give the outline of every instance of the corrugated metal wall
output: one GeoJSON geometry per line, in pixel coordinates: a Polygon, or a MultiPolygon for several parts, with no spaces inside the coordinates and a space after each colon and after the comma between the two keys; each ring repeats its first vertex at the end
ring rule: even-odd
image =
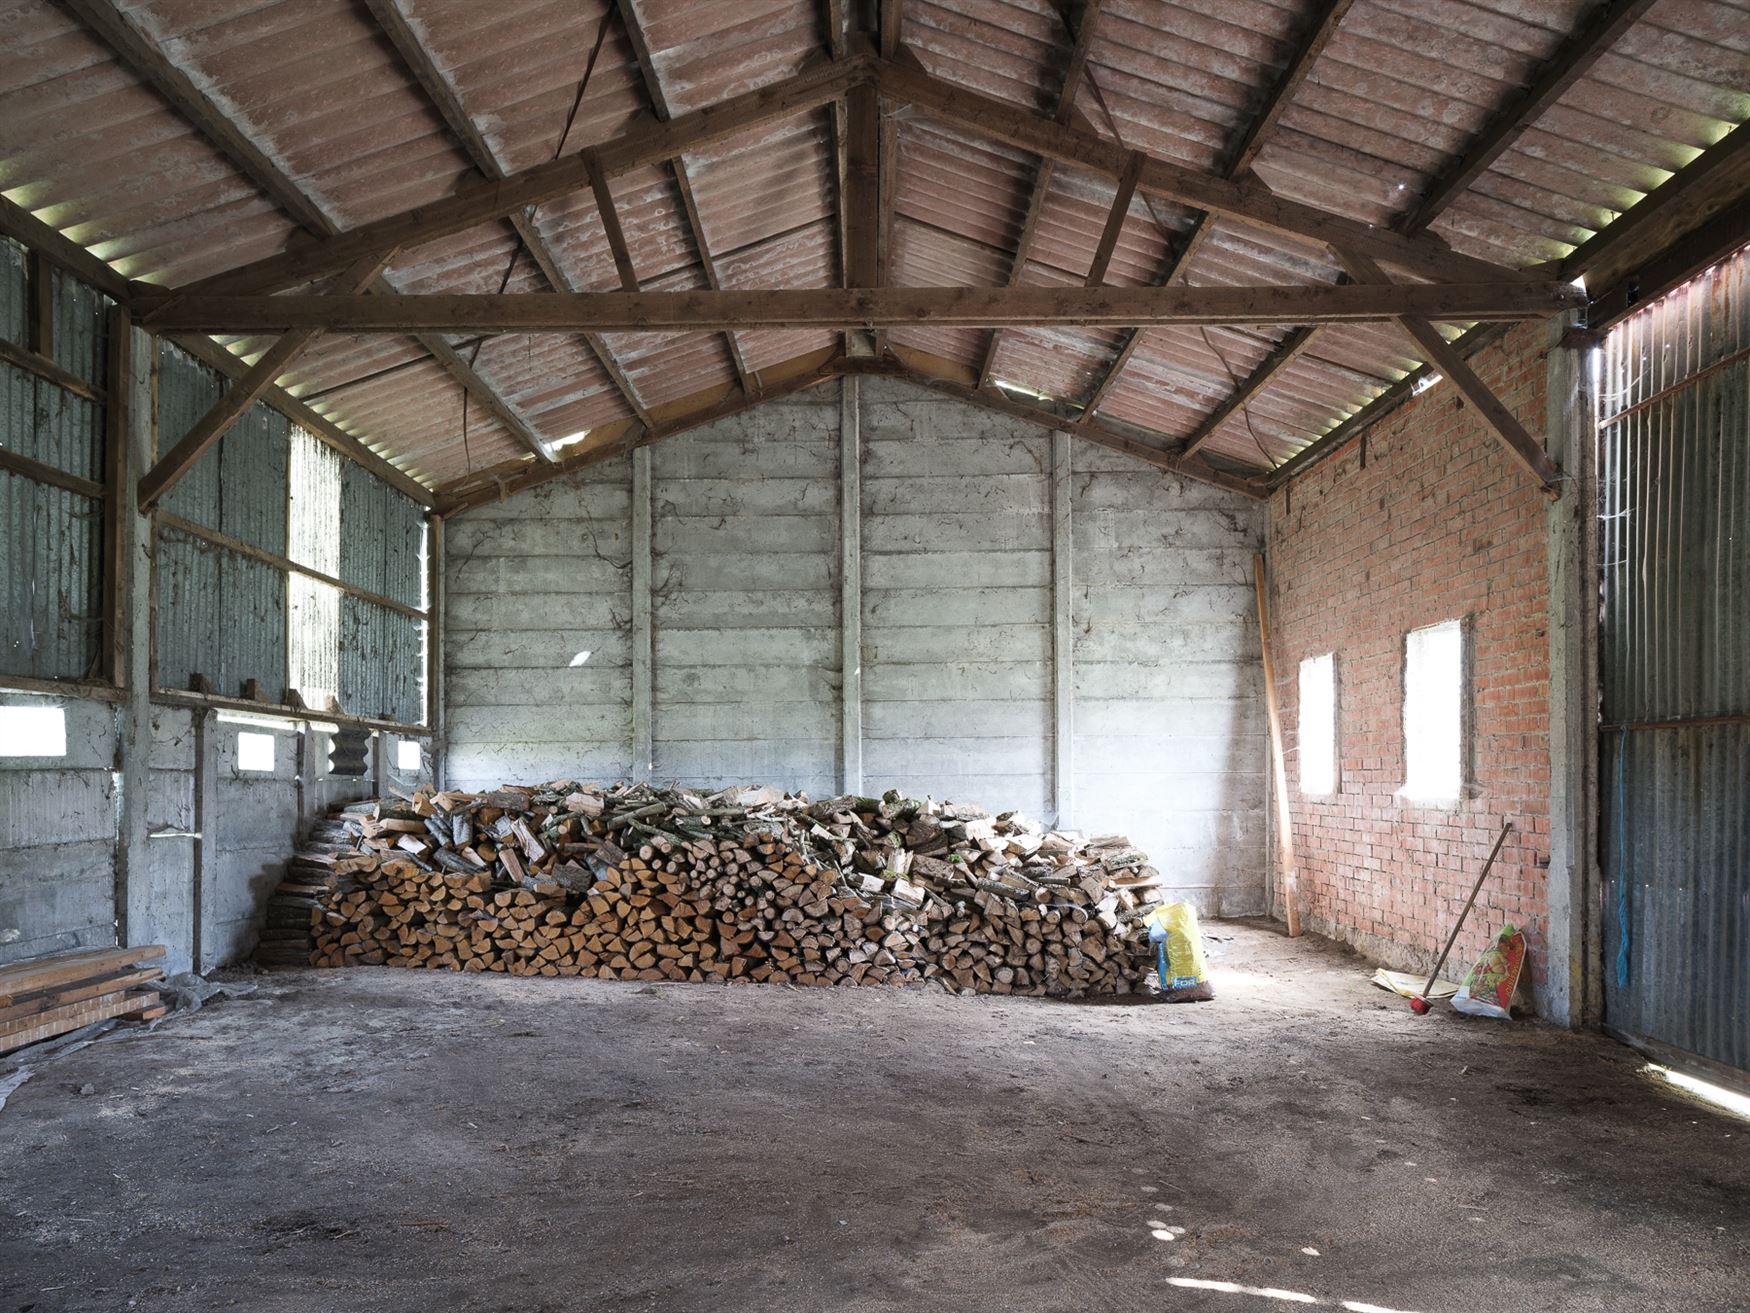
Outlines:
{"type": "MultiPolygon", "coordinates": [[[[275,699],[292,686],[315,706],[335,695],[346,713],[416,724],[424,719],[422,621],[165,524],[158,533],[157,626],[159,687],[185,689],[196,672],[207,677],[219,693],[235,697],[252,677],[275,699]]],[[[424,605],[423,512],[419,506],[360,466],[348,461],[265,405],[258,405],[167,494],[165,510],[232,538],[413,608],[424,605]]],[[[157,393],[159,452],[168,450],[220,395],[222,379],[169,344],[160,344],[157,393]]]]}
{"type": "MultiPolygon", "coordinates": [[[[83,678],[99,674],[102,629],[100,564],[102,501],[12,473],[0,473],[0,658],[0,673],[37,678],[83,678]]],[[[0,362],[0,447],[96,483],[104,477],[103,407],[23,369],[0,362]]],[[[101,386],[104,368],[106,300],[80,285],[56,275],[53,281],[52,360],[88,383],[101,386]]],[[[21,347],[28,343],[28,282],[24,250],[11,241],[0,241],[0,336],[21,347]]]]}
{"type": "Polygon", "coordinates": [[[1600,659],[1604,728],[1601,767],[1605,885],[1605,1021],[1621,1032],[1750,1071],[1750,296],[1750,252],[1745,252],[1626,321],[1612,333],[1605,348],[1600,439],[1604,605],[1600,659]]]}

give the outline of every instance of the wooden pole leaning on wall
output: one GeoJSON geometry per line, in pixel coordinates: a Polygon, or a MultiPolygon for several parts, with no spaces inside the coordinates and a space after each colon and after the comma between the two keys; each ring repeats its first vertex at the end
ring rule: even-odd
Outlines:
{"type": "Polygon", "coordinates": [[[1282,872],[1283,901],[1289,937],[1298,937],[1302,932],[1298,903],[1298,882],[1286,778],[1285,759],[1271,648],[1265,557],[1260,554],[1254,557],[1254,581],[1260,631],[1260,646],[1270,744],[1277,853],[1282,872]]]}

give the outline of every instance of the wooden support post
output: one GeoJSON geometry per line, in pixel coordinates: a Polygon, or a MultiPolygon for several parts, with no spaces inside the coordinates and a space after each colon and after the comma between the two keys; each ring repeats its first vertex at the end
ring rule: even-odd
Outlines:
{"type": "Polygon", "coordinates": [[[854,375],[841,378],[840,449],[840,525],[841,729],[840,790],[847,794],[860,794],[863,788],[861,607],[862,593],[860,544],[861,490],[860,378],[854,375]]]}
{"type": "Polygon", "coordinates": [[[1058,828],[1072,827],[1074,806],[1073,749],[1073,538],[1071,520],[1072,492],[1072,459],[1071,434],[1060,429],[1051,434],[1052,627],[1055,824],[1058,828]]]}
{"type": "MultiPolygon", "coordinates": [[[[117,944],[128,947],[157,941],[148,873],[148,797],[152,737],[151,704],[152,605],[151,518],[139,508],[129,481],[110,489],[119,506],[116,530],[118,558],[110,564],[118,579],[122,698],[118,708],[116,776],[118,797],[115,866],[115,908],[117,944]]],[[[153,357],[150,339],[131,329],[125,312],[114,315],[112,349],[124,353],[124,372],[108,401],[118,411],[111,429],[123,444],[118,467],[123,473],[151,466],[153,434],[151,365],[153,357]]]]}
{"type": "Polygon", "coordinates": [[[1259,623],[1260,649],[1270,744],[1273,791],[1275,806],[1275,833],[1279,864],[1281,868],[1284,911],[1289,937],[1298,937],[1302,932],[1298,902],[1298,881],[1287,787],[1284,750],[1271,647],[1265,557],[1259,555],[1254,557],[1254,581],[1259,623]]]}
{"type": "Polygon", "coordinates": [[[654,766],[653,709],[652,544],[652,495],[651,452],[646,445],[632,451],[632,530],[631,611],[632,615],[631,686],[632,768],[634,781],[649,780],[654,766]]]}
{"type": "Polygon", "coordinates": [[[28,299],[25,347],[41,357],[52,360],[54,355],[53,340],[54,307],[52,265],[40,251],[33,248],[27,254],[27,277],[28,299]]]}

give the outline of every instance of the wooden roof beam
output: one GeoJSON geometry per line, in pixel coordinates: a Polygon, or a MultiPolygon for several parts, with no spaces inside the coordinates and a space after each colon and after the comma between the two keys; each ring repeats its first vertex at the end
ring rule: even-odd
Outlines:
{"type": "MultiPolygon", "coordinates": [[[[1276,195],[1255,178],[1224,179],[1150,156],[1145,158],[1138,190],[1300,241],[1343,246],[1419,276],[1458,281],[1513,281],[1530,275],[1456,252],[1431,234],[1409,235],[1374,226],[1276,195]]],[[[878,75],[883,96],[1030,153],[1112,177],[1123,176],[1131,152],[1118,143],[935,77],[901,62],[880,63],[878,75]]]]}
{"type": "Polygon", "coordinates": [[[1106,328],[1143,325],[1288,324],[1382,320],[1406,315],[1449,322],[1532,319],[1582,303],[1584,294],[1564,281],[1481,284],[1428,284],[1145,287],[883,288],[651,292],[380,295],[170,296],[139,300],[143,321],[156,330],[252,334],[314,328],[356,333],[718,332],[733,328],[839,328],[855,325],[1021,326],[1106,328]]]}
{"type": "Polygon", "coordinates": [[[832,103],[853,83],[870,77],[868,61],[854,57],[839,61],[825,61],[790,78],[664,122],[645,122],[609,141],[509,174],[499,180],[462,185],[447,197],[185,285],[178,290],[193,292],[264,292],[290,288],[346,267],[352,260],[377,249],[410,248],[453,235],[587,188],[592,158],[608,178],[669,160],[676,156],[710,146],[753,128],[832,103]]]}
{"type": "MultiPolygon", "coordinates": [[[[364,0],[375,21],[476,170],[488,181],[501,181],[506,175],[497,155],[394,0],[364,0]]],[[[562,267],[554,251],[534,223],[531,210],[524,210],[507,216],[522,245],[555,291],[578,291],[579,285],[562,267]]],[[[643,421],[648,419],[640,398],[606,345],[597,338],[584,336],[583,343],[609,375],[630,410],[643,421]]],[[[546,446],[520,420],[509,430],[539,461],[550,462],[554,459],[546,446]]],[[[461,360],[458,352],[433,352],[434,357],[461,360]]],[[[483,403],[504,423],[491,399],[483,403]]],[[[478,379],[471,362],[464,361],[467,373],[478,379]]]]}
{"type": "MultiPolygon", "coordinates": [[[[1234,142],[1224,158],[1220,172],[1225,179],[1237,179],[1248,172],[1286,108],[1334,36],[1354,0],[1324,0],[1303,31],[1294,52],[1273,81],[1243,134],[1234,142]]],[[[1210,235],[1215,217],[1206,210],[1198,212],[1186,241],[1169,257],[1158,282],[1167,286],[1188,270],[1210,235]]],[[[1141,344],[1141,330],[1132,332],[1089,396],[1087,410],[1091,415],[1099,410],[1121,373],[1141,344]]],[[[1201,426],[1194,438],[1205,431],[1201,426]]]]}
{"type": "MultiPolygon", "coordinates": [[[[1394,318],[1404,332],[1417,344],[1427,362],[1449,380],[1473,407],[1500,443],[1537,479],[1546,495],[1559,495],[1562,472],[1537,441],[1524,428],[1508,406],[1499,399],[1425,316],[1401,313],[1394,318]]],[[[1375,287],[1388,282],[1377,264],[1364,255],[1338,249],[1337,254],[1356,282],[1375,287]]]]}
{"type": "MultiPolygon", "coordinates": [[[[616,0],[617,10],[634,51],[652,110],[659,122],[669,122],[673,115],[634,0],[616,0]]],[[[721,290],[722,284],[707,241],[684,156],[677,155],[669,161],[700,267],[711,290],[721,290]]],[[[758,379],[749,369],[735,333],[724,334],[726,349],[743,393],[754,394],[760,390],[758,379]]],[[[826,17],[830,44],[836,32],[835,56],[843,41],[843,13],[839,3],[830,3],[826,17]]],[[[611,212],[607,178],[596,166],[590,173],[592,187],[596,188],[598,204],[605,202],[611,212]]],[[[616,216],[610,238],[611,246],[619,225],[616,216]]],[[[620,235],[620,246],[614,246],[617,261],[625,239],[620,235]]],[[[625,284],[626,269],[620,271],[625,284]]]]}
{"type": "Polygon", "coordinates": [[[1283,370],[1306,351],[1316,331],[1315,327],[1308,325],[1294,329],[1248,377],[1204,419],[1185,442],[1181,450],[1186,456],[1196,453],[1230,417],[1244,408],[1283,370]]]}
{"type": "Polygon", "coordinates": [[[1429,225],[1512,145],[1529,126],[1568,91],[1651,6],[1655,0],[1607,0],[1594,9],[1578,30],[1556,51],[1533,82],[1514,95],[1500,113],[1495,116],[1453,165],[1442,173],[1397,228],[1406,233],[1417,233],[1429,225]]]}
{"type": "MultiPolygon", "coordinates": [[[[295,329],[281,336],[216,402],[138,481],[136,502],[141,512],[151,510],[247,412],[320,335],[321,329],[295,329]]],[[[369,259],[335,281],[338,289],[356,293],[375,282],[391,253],[369,259]]]]}
{"type": "MultiPolygon", "coordinates": [[[[333,238],[340,232],[323,211],[153,43],[113,6],[98,0],[57,0],[67,11],[110,48],[120,64],[151,89],[220,151],[238,171],[300,226],[318,238],[333,238]]],[[[533,450],[545,451],[537,435],[476,375],[474,385],[445,365],[463,388],[475,393],[479,400],[513,418],[512,433],[533,450]]],[[[397,250],[399,243],[388,243],[351,253],[346,259],[321,271],[329,275],[397,250]]]]}
{"type": "MultiPolygon", "coordinates": [[[[1074,34],[1074,38],[1052,116],[1057,123],[1068,123],[1074,111],[1074,101],[1086,72],[1088,56],[1097,27],[1102,0],[1088,0],[1074,34]]],[[[1007,280],[1007,286],[1017,286],[1024,272],[1055,174],[1057,160],[1041,156],[1007,280]]],[[[1004,337],[1002,328],[990,335],[978,375],[978,388],[987,388],[994,382],[994,368],[1004,337]]]]}

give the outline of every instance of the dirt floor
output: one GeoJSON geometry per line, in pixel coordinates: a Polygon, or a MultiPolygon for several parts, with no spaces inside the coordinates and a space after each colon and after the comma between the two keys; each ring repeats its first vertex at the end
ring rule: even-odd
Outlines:
{"type": "Polygon", "coordinates": [[[1227,924],[1214,1004],[1096,1005],[894,991],[616,984],[373,970],[275,973],[255,992],[46,1063],[0,1112],[0,1310],[511,1310],[521,1313],[858,1310],[1416,1310],[1743,1310],[1750,1299],[1750,1127],[1648,1077],[1629,1049],[1531,1024],[1411,1016],[1402,1001],[1369,987],[1363,963],[1329,946],[1227,924]]]}

